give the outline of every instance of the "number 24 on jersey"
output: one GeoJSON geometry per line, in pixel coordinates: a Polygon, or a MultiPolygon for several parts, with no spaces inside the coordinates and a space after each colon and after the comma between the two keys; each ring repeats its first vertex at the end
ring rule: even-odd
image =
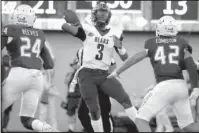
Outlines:
{"type": "Polygon", "coordinates": [[[21,37],[21,40],[23,44],[20,48],[21,57],[22,56],[27,57],[31,57],[32,53],[36,54],[37,59],[38,58],[40,54],[41,40],[37,38],[34,43],[32,47],[31,46],[31,40],[27,37],[21,37]],[[30,51],[32,52],[29,52],[30,51]]]}

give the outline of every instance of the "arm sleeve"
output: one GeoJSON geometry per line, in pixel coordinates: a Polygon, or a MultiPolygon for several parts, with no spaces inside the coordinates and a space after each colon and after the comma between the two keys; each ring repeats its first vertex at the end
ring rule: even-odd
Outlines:
{"type": "Polygon", "coordinates": [[[198,87],[198,77],[196,65],[194,62],[193,58],[192,57],[188,51],[189,50],[185,50],[185,55],[184,59],[185,65],[189,74],[190,79],[192,86],[192,88],[194,88],[198,87]]]}
{"type": "Polygon", "coordinates": [[[79,27],[78,30],[77,34],[74,36],[76,37],[83,41],[86,39],[86,34],[83,28],[81,27],[79,27]]]}
{"type": "Polygon", "coordinates": [[[45,46],[43,47],[40,55],[42,59],[44,62],[43,66],[45,70],[46,69],[53,69],[54,67],[54,60],[53,62],[54,56],[50,47],[48,43],[47,42],[43,45],[45,46]]]}
{"type": "Polygon", "coordinates": [[[148,56],[150,57],[151,56],[149,44],[149,40],[148,40],[144,42],[146,43],[145,44],[144,47],[146,51],[148,56]]]}
{"type": "Polygon", "coordinates": [[[2,34],[1,38],[2,36],[1,46],[1,50],[7,45],[8,37],[7,36],[3,36],[2,34]]]}
{"type": "Polygon", "coordinates": [[[1,46],[1,50],[7,45],[8,41],[11,42],[16,33],[16,28],[15,30],[12,26],[8,25],[4,27],[3,28],[3,32],[1,34],[2,39],[1,46]]]}

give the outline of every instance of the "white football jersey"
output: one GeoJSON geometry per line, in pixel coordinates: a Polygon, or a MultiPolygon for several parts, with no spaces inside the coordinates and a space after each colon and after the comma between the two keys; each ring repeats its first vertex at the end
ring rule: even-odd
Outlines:
{"type": "Polygon", "coordinates": [[[103,36],[99,33],[97,29],[92,25],[86,24],[82,24],[84,30],[86,34],[86,38],[83,43],[83,56],[82,61],[83,59],[82,66],[83,67],[94,69],[97,69],[108,70],[110,66],[112,61],[114,48],[113,35],[117,36],[119,39],[121,36],[123,31],[118,29],[110,28],[110,31],[106,34],[103,36]]]}

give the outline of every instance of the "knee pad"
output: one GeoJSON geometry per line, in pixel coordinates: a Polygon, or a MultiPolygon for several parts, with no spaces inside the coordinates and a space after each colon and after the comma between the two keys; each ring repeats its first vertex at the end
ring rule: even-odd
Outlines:
{"type": "Polygon", "coordinates": [[[36,119],[35,118],[24,116],[20,116],[20,119],[24,127],[28,129],[33,130],[32,126],[32,122],[36,119]]]}
{"type": "Polygon", "coordinates": [[[124,108],[125,109],[132,107],[132,104],[129,96],[127,94],[125,97],[120,103],[124,108]]]}

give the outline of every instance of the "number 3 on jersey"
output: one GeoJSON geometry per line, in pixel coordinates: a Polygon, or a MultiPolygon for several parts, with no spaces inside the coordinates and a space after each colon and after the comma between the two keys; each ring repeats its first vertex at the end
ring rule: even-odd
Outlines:
{"type": "Polygon", "coordinates": [[[23,44],[24,45],[20,47],[20,50],[21,56],[27,57],[31,57],[32,53],[35,53],[37,58],[39,57],[40,52],[41,40],[37,38],[34,43],[32,47],[31,46],[31,40],[27,37],[21,37],[21,40],[23,44]],[[31,52],[27,52],[30,50],[31,48],[31,52]]]}
{"type": "Polygon", "coordinates": [[[102,44],[98,44],[97,46],[99,54],[98,54],[94,57],[98,60],[102,60],[103,58],[103,53],[102,53],[104,49],[104,45],[102,44]]]}
{"type": "MultiPolygon", "coordinates": [[[[173,52],[168,54],[168,62],[171,64],[178,64],[179,62],[179,61],[174,59],[174,57],[180,56],[179,55],[179,47],[174,45],[172,45],[168,47],[170,48],[168,49],[175,51],[173,52]]],[[[161,64],[166,64],[166,58],[165,51],[163,46],[159,46],[156,51],[155,56],[155,61],[161,61],[161,64]]]]}

